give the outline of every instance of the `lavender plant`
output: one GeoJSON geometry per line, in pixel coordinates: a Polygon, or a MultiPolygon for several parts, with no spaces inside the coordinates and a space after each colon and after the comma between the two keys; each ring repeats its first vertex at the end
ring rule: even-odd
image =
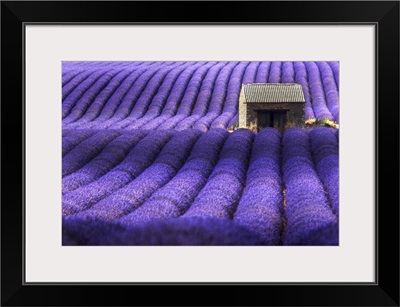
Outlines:
{"type": "Polygon", "coordinates": [[[305,118],[308,123],[339,120],[339,62],[86,62],[62,62],[62,186],[63,244],[108,245],[337,245],[339,208],[338,153],[339,129],[316,127],[309,129],[292,128],[282,134],[270,127],[255,133],[247,129],[237,129],[239,94],[243,83],[299,83],[302,87],[305,99],[305,118]]]}
{"type": "Polygon", "coordinates": [[[164,145],[169,141],[173,133],[170,131],[155,131],[150,133],[142,140],[133,149],[122,162],[97,180],[85,186],[80,187],[73,191],[64,195],[62,199],[63,205],[63,216],[74,214],[87,209],[129,183],[139,175],[154,162],[164,145]]]}
{"type": "Polygon", "coordinates": [[[172,179],[182,166],[195,142],[200,137],[200,132],[196,130],[190,129],[185,131],[177,132],[165,146],[160,153],[154,163],[124,187],[122,187],[106,198],[100,201],[84,212],[78,214],[78,216],[89,218],[93,217],[104,220],[114,220],[128,214],[137,208],[158,189],[163,186],[172,179]]]}
{"type": "Polygon", "coordinates": [[[339,156],[338,141],[335,134],[336,129],[319,127],[310,132],[311,147],[316,167],[317,173],[327,192],[330,203],[333,211],[338,218],[339,211],[339,156]]]}
{"type": "Polygon", "coordinates": [[[282,161],[283,178],[286,190],[286,201],[285,212],[286,226],[283,243],[287,245],[338,245],[338,222],[336,217],[333,213],[325,194],[324,188],[315,170],[311,154],[310,141],[308,134],[300,128],[291,128],[283,135],[282,147],[283,163],[282,161]]]}
{"type": "Polygon", "coordinates": [[[281,244],[281,235],[283,228],[283,207],[282,184],[280,166],[280,148],[280,134],[277,130],[270,128],[265,128],[258,133],[255,138],[249,166],[247,171],[245,188],[242,195],[234,216],[234,222],[247,228],[260,235],[265,245],[277,245],[281,244]]]}
{"type": "Polygon", "coordinates": [[[247,129],[238,129],[231,134],[226,141],[221,151],[219,159],[205,186],[200,192],[189,209],[181,217],[192,217],[196,216],[205,217],[216,217],[226,219],[231,219],[233,215],[241,195],[245,180],[246,171],[251,148],[254,137],[254,133],[247,129]]]}
{"type": "Polygon", "coordinates": [[[122,133],[119,137],[117,137],[108,144],[106,146],[98,155],[78,170],[63,178],[62,183],[62,193],[65,194],[70,192],[80,187],[88,184],[96,180],[118,165],[137,144],[146,135],[146,131],[136,130],[137,131],[126,132],[122,133]]]}
{"type": "Polygon", "coordinates": [[[169,181],[166,185],[158,190],[136,210],[120,219],[120,222],[131,225],[134,224],[141,224],[156,219],[162,219],[175,218],[181,216],[190,206],[194,199],[205,184],[218,159],[219,152],[227,137],[228,131],[221,129],[212,129],[200,137],[195,144],[188,159],[176,176],[169,181]]]}

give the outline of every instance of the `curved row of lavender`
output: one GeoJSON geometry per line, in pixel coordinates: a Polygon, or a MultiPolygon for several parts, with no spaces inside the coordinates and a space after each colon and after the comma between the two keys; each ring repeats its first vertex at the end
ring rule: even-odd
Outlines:
{"type": "Polygon", "coordinates": [[[73,131],[65,130],[63,138],[70,149],[63,156],[62,172],[64,244],[173,244],[302,245],[338,245],[338,145],[336,129],[320,127],[312,129],[291,128],[282,134],[273,128],[265,128],[256,133],[246,129],[238,129],[230,133],[225,129],[213,128],[206,132],[195,129],[175,130],[119,130],[107,129],[85,134],[80,130],[73,142],[73,131]],[[110,234],[103,234],[107,228],[110,234]]]}
{"type": "Polygon", "coordinates": [[[238,100],[242,83],[297,83],[302,85],[305,98],[305,119],[327,119],[339,123],[339,71],[337,62],[63,62],[62,91],[62,121],[64,129],[117,129],[132,130],[137,129],[158,130],[195,128],[204,131],[214,128],[229,128],[238,123],[238,100]]]}

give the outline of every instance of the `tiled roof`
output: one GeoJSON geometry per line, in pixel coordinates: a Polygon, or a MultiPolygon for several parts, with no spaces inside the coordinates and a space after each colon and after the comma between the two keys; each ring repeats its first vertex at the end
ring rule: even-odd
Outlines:
{"type": "Polygon", "coordinates": [[[290,102],[305,102],[305,100],[301,84],[289,83],[285,84],[279,83],[255,83],[253,84],[242,84],[242,88],[244,89],[245,103],[273,103],[290,102]]]}

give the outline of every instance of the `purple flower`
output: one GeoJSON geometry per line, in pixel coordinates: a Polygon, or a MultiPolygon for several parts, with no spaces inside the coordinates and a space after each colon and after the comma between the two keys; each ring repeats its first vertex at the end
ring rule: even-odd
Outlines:
{"type": "Polygon", "coordinates": [[[339,62],[328,62],[328,63],[330,66],[333,72],[337,88],[339,89],[339,62]]]}
{"type": "Polygon", "coordinates": [[[63,65],[63,70],[62,81],[62,100],[64,100],[70,95],[73,90],[93,73],[99,70],[100,67],[88,67],[87,63],[81,62],[63,62],[62,67],[63,65]],[[69,67],[69,69],[66,68],[69,67]]]}
{"type": "Polygon", "coordinates": [[[258,68],[256,77],[255,82],[256,83],[267,83],[267,82],[269,75],[270,66],[271,62],[261,62],[258,68]]]}
{"type": "Polygon", "coordinates": [[[183,97],[184,97],[185,91],[188,86],[189,81],[193,78],[195,72],[199,70],[199,67],[206,65],[202,62],[197,63],[193,63],[180,75],[178,79],[173,86],[170,94],[168,97],[164,107],[160,116],[154,118],[148,122],[142,127],[145,129],[149,129],[153,130],[168,119],[175,115],[183,97]]]}
{"type": "Polygon", "coordinates": [[[146,113],[151,102],[156,95],[158,90],[161,86],[164,80],[167,76],[169,72],[175,68],[185,64],[182,62],[177,62],[170,65],[164,65],[153,75],[149,81],[142,85],[146,86],[145,87],[138,98],[130,112],[129,115],[127,111],[125,114],[125,118],[117,122],[109,127],[116,129],[124,128],[130,124],[132,124],[134,119],[135,120],[140,118],[146,113]]]}
{"type": "Polygon", "coordinates": [[[231,119],[238,111],[238,105],[239,97],[243,76],[246,69],[250,63],[248,62],[240,62],[233,71],[229,81],[225,103],[223,106],[222,114],[220,115],[212,122],[211,127],[218,128],[225,128],[226,130],[228,124],[231,119]]]}
{"type": "Polygon", "coordinates": [[[284,241],[284,245],[309,245],[314,244],[321,245],[328,244],[337,245],[338,231],[338,222],[336,217],[333,213],[325,194],[324,188],[314,168],[314,164],[311,157],[310,142],[308,134],[300,128],[291,128],[286,131],[283,137],[282,154],[283,152],[283,162],[282,166],[284,183],[286,188],[286,198],[285,216],[287,225],[285,230],[284,241]],[[336,231],[327,231],[333,237],[326,238],[327,229],[336,231]],[[319,237],[318,234],[324,234],[319,237]]]}
{"type": "Polygon", "coordinates": [[[247,171],[246,185],[234,216],[235,223],[243,226],[260,235],[266,245],[279,245],[281,242],[281,235],[283,228],[283,224],[282,220],[283,210],[282,184],[280,170],[280,135],[277,130],[270,128],[263,128],[256,136],[254,143],[249,167],[247,171]]]}
{"type": "Polygon", "coordinates": [[[226,139],[228,134],[225,130],[219,129],[211,129],[209,132],[205,133],[198,139],[193,148],[189,157],[186,162],[174,178],[163,187],[157,191],[137,209],[128,215],[120,219],[121,223],[132,225],[133,224],[141,224],[154,219],[160,219],[175,218],[180,216],[186,211],[205,184],[217,161],[220,150],[226,139]]]}
{"type": "Polygon", "coordinates": [[[170,245],[174,246],[178,245],[189,246],[203,245],[210,246],[214,245],[221,246],[226,246],[237,245],[241,246],[250,245],[250,246],[259,245],[263,243],[258,236],[247,229],[240,226],[229,220],[222,220],[214,218],[204,218],[198,217],[150,222],[146,224],[132,227],[115,223],[97,220],[86,220],[74,217],[63,218],[62,245],[99,245],[103,246],[108,245],[128,245],[151,246],[170,245]]]}
{"type": "Polygon", "coordinates": [[[294,76],[295,78],[295,73],[294,69],[293,62],[283,62],[282,67],[282,83],[295,83],[294,76]]]}
{"type": "Polygon", "coordinates": [[[125,115],[123,110],[130,109],[131,108],[130,104],[135,101],[135,95],[137,95],[140,90],[140,81],[139,78],[149,77],[153,73],[154,73],[161,67],[162,63],[146,62],[137,66],[137,68],[131,71],[129,76],[124,80],[107,101],[97,118],[90,122],[82,125],[86,128],[107,128],[115,122],[122,119],[125,115]],[[122,103],[121,109],[119,108],[122,103]],[[137,84],[136,81],[139,81],[137,84]]]}
{"type": "Polygon", "coordinates": [[[104,100],[101,94],[105,95],[104,94],[104,90],[111,81],[115,76],[122,72],[124,67],[108,71],[100,77],[92,84],[76,102],[75,105],[68,115],[63,119],[63,125],[67,125],[74,122],[78,120],[83,116],[89,113],[86,113],[91,106],[96,106],[96,102],[102,104],[104,100]]]}
{"type": "Polygon", "coordinates": [[[66,85],[64,86],[62,96],[63,96],[62,109],[62,118],[64,119],[69,114],[76,103],[89,88],[104,74],[109,70],[95,70],[90,72],[87,74],[83,74],[79,77],[75,78],[66,85]]]}
{"type": "Polygon", "coordinates": [[[62,138],[62,155],[64,156],[68,153],[80,143],[91,136],[92,135],[98,131],[94,130],[71,130],[63,129],[63,133],[67,134],[62,138]],[[73,133],[70,132],[73,131],[73,133]]]}
{"type": "Polygon", "coordinates": [[[306,62],[305,66],[306,66],[308,72],[309,86],[311,94],[314,113],[318,119],[325,119],[334,120],[334,118],[327,106],[327,104],[324,89],[321,78],[320,71],[316,63],[312,62],[306,62]]]}
{"type": "Polygon", "coordinates": [[[231,219],[235,210],[243,189],[250,151],[254,136],[254,133],[246,129],[238,129],[231,134],[226,141],[221,151],[219,160],[203,189],[200,192],[191,206],[182,217],[192,217],[196,216],[205,217],[215,217],[227,219],[231,219]]]}
{"type": "Polygon", "coordinates": [[[321,76],[324,87],[325,94],[327,102],[327,105],[334,118],[336,122],[339,122],[339,95],[336,83],[330,66],[325,62],[317,62],[317,64],[321,73],[321,76]]]}
{"type": "Polygon", "coordinates": [[[74,172],[83,166],[94,157],[100,153],[101,151],[107,144],[120,135],[119,131],[111,130],[104,130],[96,133],[76,146],[76,147],[63,157],[62,162],[62,175],[63,177],[70,174],[74,172]]]}
{"type": "Polygon", "coordinates": [[[336,129],[319,127],[311,131],[310,134],[311,145],[317,173],[327,192],[330,203],[333,211],[338,218],[339,210],[339,157],[338,142],[335,133],[336,129]]]}
{"type": "Polygon", "coordinates": [[[167,74],[156,94],[149,104],[147,111],[142,117],[126,127],[124,129],[135,129],[139,128],[143,126],[153,119],[160,115],[168,98],[173,94],[177,95],[173,90],[178,86],[185,81],[179,80],[179,76],[181,75],[183,71],[189,67],[194,66],[192,62],[188,62],[173,69],[167,74]]]}
{"type": "MultiPolygon", "coordinates": [[[[196,130],[190,129],[176,133],[168,143],[164,147],[153,164],[141,173],[138,177],[134,179],[127,185],[118,189],[111,195],[92,206],[85,206],[86,211],[77,215],[82,217],[109,220],[113,220],[129,213],[137,208],[158,189],[165,185],[177,172],[182,166],[195,142],[200,136],[200,132],[196,130]]],[[[70,195],[79,189],[65,195],[70,195]]],[[[72,211],[68,208],[70,213],[72,211]]]]}
{"type": "MultiPolygon", "coordinates": [[[[98,88],[94,89],[99,91],[98,95],[95,98],[86,109],[83,116],[76,121],[71,120],[68,126],[69,129],[77,127],[83,127],[88,122],[93,120],[97,118],[109,100],[112,95],[131,74],[132,72],[132,68],[136,68],[138,64],[134,65],[133,64],[131,69],[126,68],[120,71],[118,74],[111,78],[107,85],[102,90],[98,88]]],[[[86,103],[89,99],[86,97],[82,97],[82,100],[86,103]]],[[[83,109],[81,105],[77,105],[74,109],[83,109]]],[[[67,117],[63,122],[65,126],[67,123],[67,119],[72,117],[67,117]]]]}
{"type": "Polygon", "coordinates": [[[282,62],[271,62],[270,71],[269,76],[268,83],[281,83],[282,79],[281,77],[282,71],[282,62]]]}
{"type": "MultiPolygon", "coordinates": [[[[184,95],[177,111],[177,115],[167,120],[160,125],[158,129],[172,129],[181,121],[187,116],[189,116],[192,110],[198,96],[204,78],[211,69],[219,68],[219,66],[216,67],[215,62],[211,62],[206,64],[205,64],[198,69],[192,77],[185,90],[184,95]]],[[[221,68],[224,64],[220,64],[221,68]]]]}
{"type": "Polygon", "coordinates": [[[87,129],[122,128],[133,129],[142,128],[150,130],[159,129],[170,129],[183,130],[189,128],[195,128],[205,132],[212,127],[226,129],[236,122],[241,83],[268,82],[298,83],[302,85],[305,98],[305,119],[330,119],[338,122],[339,112],[337,79],[338,75],[338,62],[262,62],[212,62],[208,63],[194,62],[134,62],[106,63],[64,62],[63,68],[63,128],[87,129]]]}
{"type": "Polygon", "coordinates": [[[306,68],[303,62],[294,62],[295,78],[296,83],[300,84],[302,87],[305,100],[305,119],[315,119],[316,117],[313,110],[311,94],[308,82],[308,76],[306,68]]]}
{"type": "Polygon", "coordinates": [[[339,131],[331,128],[289,129],[282,135],[275,129],[267,128],[255,133],[247,129],[238,129],[229,134],[226,130],[238,122],[238,102],[242,83],[299,83],[302,87],[305,99],[305,118],[339,120],[339,62],[86,62],[62,62],[62,121],[63,187],[62,206],[65,244],[106,245],[114,244],[151,245],[211,245],[215,244],[238,245],[333,245],[338,245],[338,145],[339,131]]]}
{"type": "Polygon", "coordinates": [[[211,101],[208,110],[207,114],[197,120],[193,126],[195,128],[205,132],[209,129],[211,124],[218,115],[221,114],[223,104],[227,93],[226,93],[228,82],[233,70],[238,63],[230,63],[230,65],[225,66],[221,71],[215,83],[211,101]]]}
{"type": "MultiPolygon", "coordinates": [[[[191,116],[183,119],[176,127],[177,130],[182,130],[193,127],[194,124],[200,119],[206,115],[207,109],[211,115],[211,119],[206,119],[197,126],[206,125],[208,129],[211,122],[221,110],[221,106],[225,98],[226,92],[226,85],[229,79],[231,72],[238,63],[236,62],[231,63],[220,63],[220,66],[215,66],[211,69],[204,80],[191,116]]],[[[197,129],[202,128],[196,127],[197,129]]]]}
{"type": "Polygon", "coordinates": [[[168,131],[155,131],[150,133],[142,140],[133,149],[122,162],[97,180],[87,185],[81,187],[63,196],[62,204],[63,208],[63,215],[70,215],[88,209],[94,204],[105,198],[115,191],[128,184],[154,162],[163,147],[170,140],[172,132],[168,131]]]}
{"type": "MultiPolygon", "coordinates": [[[[138,130],[130,132],[126,132],[112,141],[93,159],[81,168],[73,173],[63,178],[62,183],[62,193],[65,194],[94,181],[106,173],[119,164],[140,140],[146,135],[145,131],[138,130]]],[[[64,169],[64,162],[63,167],[64,169]]]]}

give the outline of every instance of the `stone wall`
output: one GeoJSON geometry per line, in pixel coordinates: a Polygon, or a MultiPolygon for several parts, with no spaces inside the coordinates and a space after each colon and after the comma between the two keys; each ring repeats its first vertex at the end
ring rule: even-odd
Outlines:
{"type": "Polygon", "coordinates": [[[247,105],[245,102],[244,90],[242,86],[240,93],[239,100],[239,128],[244,128],[248,127],[247,122],[248,124],[247,117],[247,105]]]}

